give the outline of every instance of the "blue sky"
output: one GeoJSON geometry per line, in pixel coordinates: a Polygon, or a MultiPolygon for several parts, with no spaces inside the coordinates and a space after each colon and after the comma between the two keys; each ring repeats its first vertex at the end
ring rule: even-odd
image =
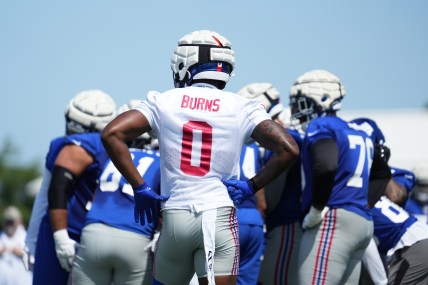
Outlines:
{"type": "Polygon", "coordinates": [[[272,82],[282,94],[282,102],[288,105],[288,91],[294,80],[305,71],[319,68],[328,70],[340,77],[347,91],[342,110],[422,108],[428,102],[428,93],[423,87],[428,74],[428,2],[423,0],[405,1],[378,0],[346,1],[333,0],[315,1],[193,1],[114,1],[110,0],[44,1],[17,1],[0,1],[0,94],[2,110],[0,114],[0,146],[7,140],[13,142],[17,151],[15,158],[17,163],[39,162],[42,166],[51,139],[64,133],[64,109],[69,100],[81,90],[96,88],[109,93],[119,106],[131,99],[144,98],[149,90],[163,91],[173,87],[170,65],[170,57],[178,39],[191,31],[205,29],[217,31],[229,39],[236,54],[235,76],[230,80],[227,89],[234,92],[251,82],[272,82]]]}

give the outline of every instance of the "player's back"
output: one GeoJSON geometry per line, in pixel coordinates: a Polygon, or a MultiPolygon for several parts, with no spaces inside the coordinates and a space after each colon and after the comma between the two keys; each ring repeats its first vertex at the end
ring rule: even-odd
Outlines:
{"type": "MultiPolygon", "coordinates": [[[[300,216],[302,184],[301,159],[299,156],[287,172],[285,180],[283,180],[283,185],[276,184],[275,186],[280,187],[282,193],[280,197],[277,205],[265,218],[266,225],[268,230],[280,225],[291,224],[298,221],[300,216]]],[[[296,130],[289,129],[288,132],[294,138],[300,149],[303,142],[303,136],[296,130]]],[[[272,156],[272,152],[267,152],[268,159],[272,156]]],[[[265,188],[269,189],[269,186],[265,188]]]]}
{"type": "MultiPolygon", "coordinates": [[[[106,164],[100,178],[100,183],[94,198],[91,209],[87,214],[85,226],[92,223],[102,223],[113,227],[138,233],[151,237],[153,233],[155,225],[152,223],[147,223],[143,226],[135,222],[134,217],[134,196],[132,188],[110,160],[106,164]]],[[[160,187],[160,177],[159,154],[157,151],[141,149],[130,149],[131,155],[135,164],[148,185],[154,190],[158,192],[160,187]]]]}
{"type": "Polygon", "coordinates": [[[416,222],[417,219],[413,216],[408,214],[405,210],[391,201],[386,196],[382,196],[372,209],[374,225],[374,235],[378,238],[379,242],[378,248],[382,254],[386,254],[389,249],[393,248],[412,224],[416,222]]]}
{"type": "Polygon", "coordinates": [[[171,196],[164,206],[168,208],[188,208],[199,210],[233,205],[221,180],[233,177],[237,178],[239,171],[239,159],[242,146],[250,137],[256,125],[260,122],[270,118],[258,100],[250,100],[236,94],[207,87],[188,87],[173,89],[163,93],[149,93],[146,100],[137,108],[147,117],[152,128],[152,133],[159,138],[161,157],[162,185],[161,183],[162,194],[171,196]]]}
{"type": "Polygon", "coordinates": [[[349,123],[335,116],[328,116],[315,119],[309,124],[306,133],[303,146],[303,161],[306,177],[306,182],[303,207],[309,209],[307,193],[307,189],[312,189],[311,170],[311,162],[308,158],[312,144],[320,140],[327,139],[331,139],[335,140],[338,148],[338,167],[335,175],[334,184],[330,197],[326,205],[332,208],[344,208],[357,213],[369,219],[371,219],[367,206],[369,177],[373,154],[373,144],[368,134],[358,125],[349,123]]]}

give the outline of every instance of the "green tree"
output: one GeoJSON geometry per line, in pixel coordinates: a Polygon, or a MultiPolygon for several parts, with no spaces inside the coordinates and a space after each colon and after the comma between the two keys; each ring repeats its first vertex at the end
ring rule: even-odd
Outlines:
{"type": "Polygon", "coordinates": [[[22,211],[24,222],[27,226],[31,213],[34,197],[29,197],[25,192],[25,185],[30,181],[41,175],[38,163],[32,163],[29,165],[22,166],[13,164],[14,158],[16,157],[17,151],[10,140],[6,140],[1,146],[0,151],[0,215],[8,205],[15,205],[22,211]]]}

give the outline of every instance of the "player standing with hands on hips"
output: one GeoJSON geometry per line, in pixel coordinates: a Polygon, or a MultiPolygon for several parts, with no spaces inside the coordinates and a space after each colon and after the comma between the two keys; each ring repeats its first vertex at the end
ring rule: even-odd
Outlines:
{"type": "Polygon", "coordinates": [[[299,154],[299,149],[292,137],[278,124],[273,121],[258,100],[248,100],[235,93],[222,91],[230,77],[235,64],[235,57],[228,40],[217,32],[201,30],[186,35],[180,39],[171,59],[175,88],[162,93],[149,92],[146,99],[134,109],[120,115],[108,125],[102,134],[103,143],[112,161],[133,188],[135,201],[135,218],[142,223],[151,222],[156,206],[156,201],[161,201],[163,224],[155,256],[153,284],[187,284],[196,272],[200,284],[236,284],[239,261],[239,246],[235,204],[239,204],[271,181],[292,164],[299,154]],[[148,132],[159,139],[161,166],[161,195],[156,194],[147,185],[132,162],[126,142],[148,132]],[[238,180],[240,154],[243,144],[254,140],[276,154],[249,182],[238,180]]]}

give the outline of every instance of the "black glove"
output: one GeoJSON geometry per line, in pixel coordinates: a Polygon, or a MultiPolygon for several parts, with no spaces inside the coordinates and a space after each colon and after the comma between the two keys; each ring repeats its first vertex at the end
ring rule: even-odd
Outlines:
{"type": "Polygon", "coordinates": [[[379,153],[380,151],[380,157],[387,163],[388,163],[391,153],[390,149],[387,146],[383,145],[377,145],[379,144],[375,145],[375,149],[377,146],[379,153]]]}
{"type": "Polygon", "coordinates": [[[377,144],[375,144],[374,147],[373,163],[372,164],[370,174],[370,180],[379,179],[390,179],[391,177],[391,171],[388,162],[390,156],[390,152],[389,148],[383,145],[377,144]]]}
{"type": "Polygon", "coordinates": [[[392,176],[390,168],[388,162],[390,155],[390,151],[388,147],[378,144],[374,144],[374,150],[373,161],[370,172],[370,176],[368,198],[368,204],[371,209],[379,199],[379,198],[384,195],[386,188],[392,176]]]}

